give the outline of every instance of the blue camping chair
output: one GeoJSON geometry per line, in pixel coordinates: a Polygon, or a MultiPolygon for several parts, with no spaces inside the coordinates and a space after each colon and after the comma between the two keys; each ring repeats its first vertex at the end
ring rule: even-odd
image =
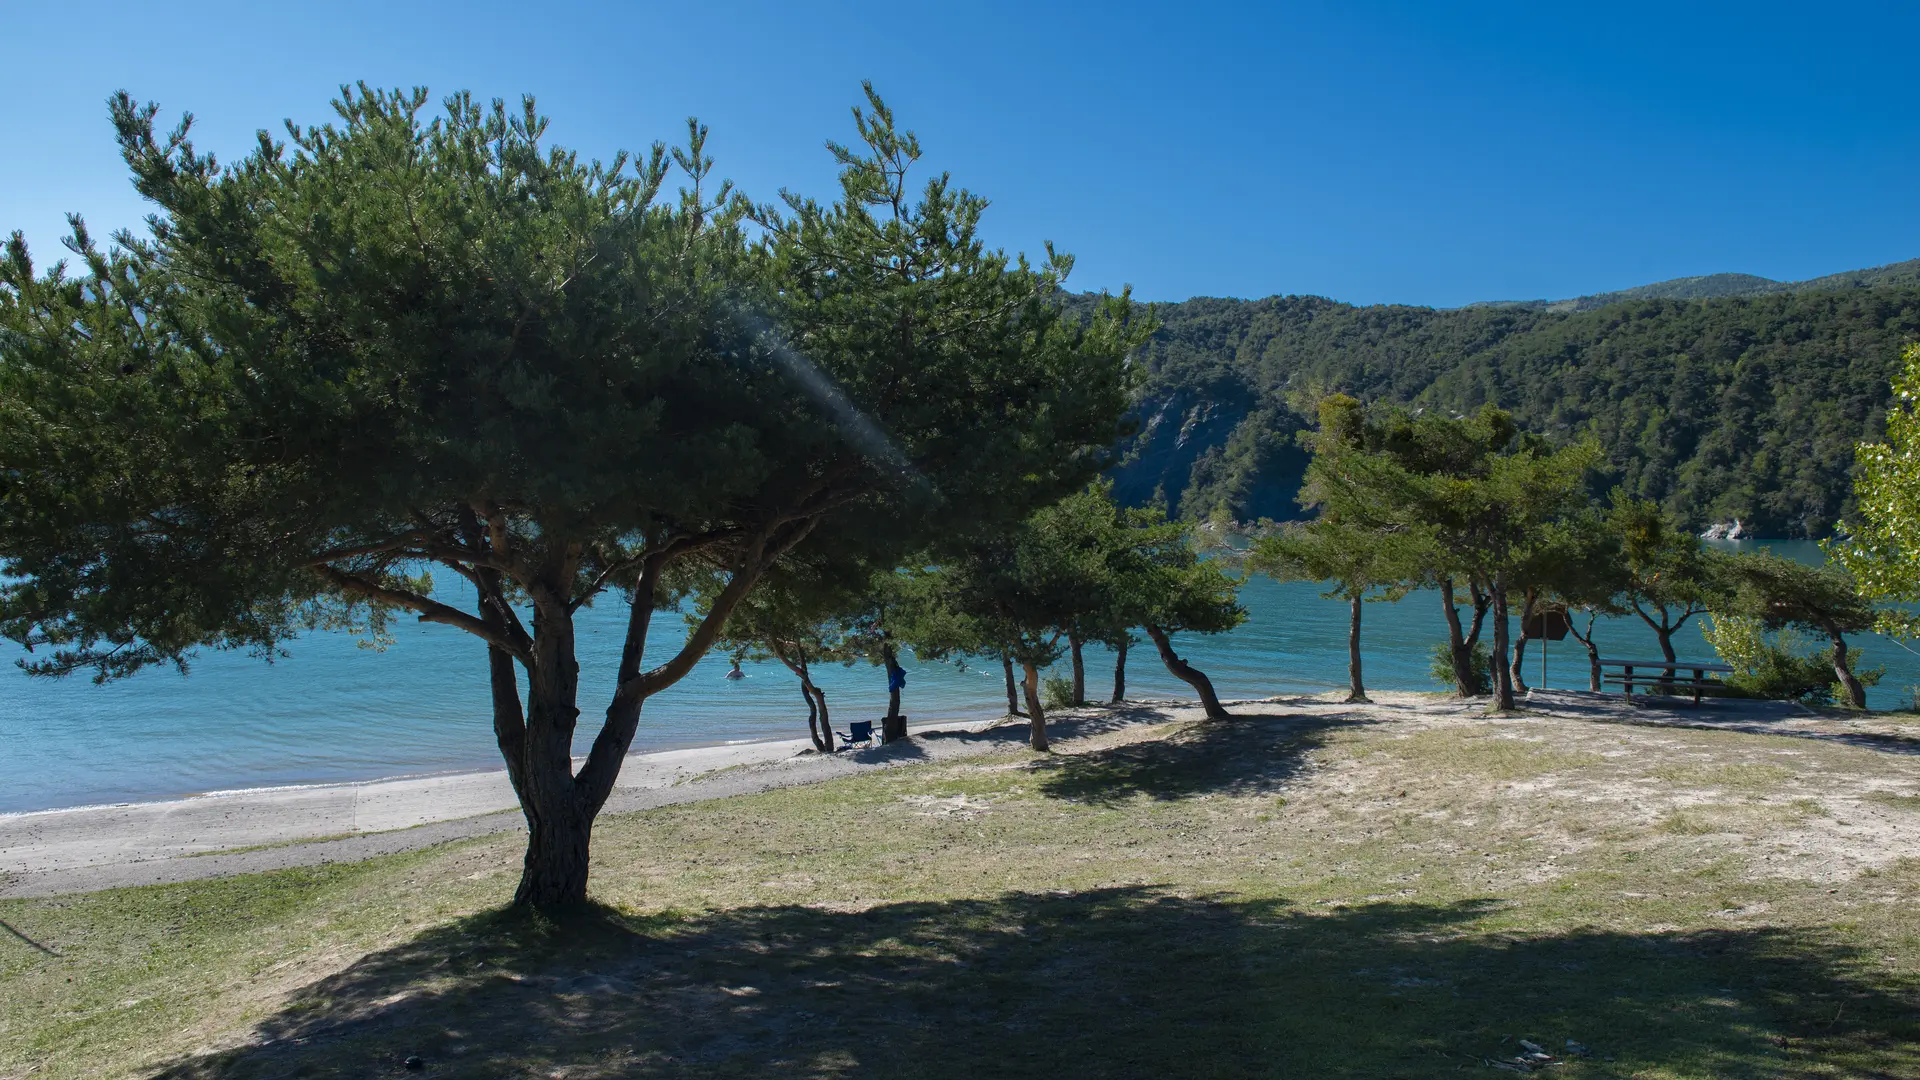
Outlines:
{"type": "Polygon", "coordinates": [[[873,741],[873,735],[874,721],[852,721],[848,732],[838,733],[844,747],[856,743],[864,743],[871,746],[873,741]]]}

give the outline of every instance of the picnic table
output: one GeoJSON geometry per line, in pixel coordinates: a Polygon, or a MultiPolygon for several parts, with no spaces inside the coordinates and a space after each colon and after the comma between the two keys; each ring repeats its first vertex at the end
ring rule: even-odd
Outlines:
{"type": "Polygon", "coordinates": [[[1666,689],[1691,689],[1694,704],[1700,703],[1703,690],[1721,685],[1707,677],[1709,673],[1730,673],[1734,670],[1730,665],[1692,661],[1660,661],[1621,659],[1601,659],[1597,662],[1603,670],[1603,683],[1621,684],[1624,696],[1631,702],[1634,684],[1638,683],[1650,689],[1657,686],[1666,689]],[[1606,668],[1619,668],[1619,674],[1604,674],[1606,668]],[[1635,676],[1636,669],[1657,674],[1635,676]],[[1690,677],[1679,675],[1683,671],[1691,673],[1690,677]]]}

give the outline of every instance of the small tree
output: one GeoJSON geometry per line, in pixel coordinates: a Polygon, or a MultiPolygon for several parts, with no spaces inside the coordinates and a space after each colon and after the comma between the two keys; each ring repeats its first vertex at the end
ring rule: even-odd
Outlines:
{"type": "Polygon", "coordinates": [[[1108,564],[1107,579],[1113,592],[1112,607],[1123,624],[1140,626],[1151,640],[1168,671],[1195,690],[1209,719],[1229,718],[1208,677],[1174,650],[1171,636],[1181,633],[1217,634],[1234,629],[1247,619],[1237,597],[1240,580],[1225,571],[1219,560],[1202,559],[1194,544],[1191,524],[1171,521],[1158,506],[1124,511],[1121,521],[1123,541],[1108,564]]]}
{"type": "MultiPolygon", "coordinates": [[[[1405,491],[1411,480],[1397,458],[1410,458],[1421,446],[1405,427],[1410,418],[1393,409],[1371,409],[1349,395],[1334,393],[1317,402],[1317,428],[1300,436],[1312,454],[1298,499],[1304,506],[1320,508],[1321,516],[1343,522],[1345,527],[1385,534],[1421,535],[1428,526],[1413,509],[1405,491]]],[[[1449,638],[1441,647],[1456,693],[1463,698],[1485,693],[1476,659],[1480,634],[1492,600],[1475,579],[1467,578],[1470,618],[1462,624],[1456,575],[1440,566],[1440,553],[1436,548],[1419,561],[1417,584],[1431,584],[1441,596],[1449,638]]]]}
{"type": "Polygon", "coordinates": [[[1014,528],[981,540],[935,568],[915,573],[901,592],[900,634],[923,658],[938,659],[972,656],[999,658],[1008,669],[1019,666],[1033,750],[1049,749],[1040,672],[1065,655],[1067,635],[1079,617],[1107,607],[1109,546],[1112,542],[1112,504],[1098,485],[1042,509],[1014,528]]]}
{"type": "Polygon", "coordinates": [[[1380,532],[1345,526],[1324,516],[1310,523],[1285,525],[1278,533],[1257,539],[1246,561],[1249,569],[1267,574],[1276,580],[1330,582],[1334,587],[1322,596],[1347,600],[1350,611],[1348,642],[1349,703],[1368,703],[1362,672],[1361,637],[1363,603],[1369,600],[1397,601],[1404,596],[1423,561],[1419,543],[1411,534],[1380,532]]]}
{"type": "MultiPolygon", "coordinates": [[[[1209,716],[1227,716],[1206,676],[1174,652],[1171,635],[1184,632],[1222,632],[1240,624],[1246,616],[1235,597],[1237,581],[1193,550],[1190,525],[1169,521],[1162,510],[1124,510],[1113,504],[1109,485],[1096,484],[1036,513],[1019,528],[980,543],[936,568],[915,572],[902,595],[901,634],[921,656],[932,659],[978,656],[1019,666],[1033,749],[1047,749],[1046,703],[1040,692],[1040,671],[1066,654],[1074,632],[1106,640],[1124,637],[1131,626],[1143,627],[1171,672],[1196,689],[1209,716]]],[[[1123,691],[1116,668],[1116,695],[1123,691]]]]}
{"type": "Polygon", "coordinates": [[[1028,717],[1019,704],[1020,687],[1014,677],[1012,655],[992,634],[992,629],[964,608],[963,577],[968,561],[963,555],[937,567],[920,567],[897,572],[889,583],[889,623],[894,639],[911,649],[920,660],[930,662],[954,662],[962,665],[970,658],[991,658],[999,660],[1004,674],[1009,716],[1028,717]]]}
{"type": "MultiPolygon", "coordinates": [[[[824,662],[848,662],[859,653],[859,623],[867,576],[863,568],[853,567],[854,581],[836,578],[837,567],[790,558],[770,572],[755,590],[732,609],[714,645],[737,659],[777,660],[797,677],[808,712],[809,733],[816,750],[833,753],[835,740],[826,692],[812,681],[813,665],[824,662]]],[[[726,582],[717,576],[710,577],[687,619],[695,628],[707,617],[715,600],[724,593],[726,582]]]]}
{"type": "Polygon", "coordinates": [[[1677,526],[1651,501],[1632,499],[1616,488],[1607,520],[1620,539],[1627,578],[1622,595],[1625,605],[1655,632],[1663,658],[1670,663],[1678,660],[1672,636],[1691,619],[1712,609],[1723,595],[1720,574],[1726,556],[1704,547],[1698,538],[1677,526]]]}
{"type": "Polygon", "coordinates": [[[1733,556],[1726,561],[1725,572],[1729,587],[1725,607],[1728,614],[1755,619],[1767,630],[1795,627],[1819,634],[1830,642],[1830,663],[1843,703],[1859,710],[1866,707],[1865,686],[1852,669],[1845,635],[1870,630],[1875,624],[1877,614],[1871,602],[1863,598],[1853,577],[1837,565],[1809,566],[1766,552],[1733,556]]]}
{"type": "Polygon", "coordinates": [[[907,718],[901,709],[908,675],[899,661],[899,641],[893,629],[895,619],[894,598],[888,582],[882,577],[865,597],[858,615],[853,619],[851,635],[846,644],[849,664],[857,656],[880,668],[886,680],[887,694],[887,710],[882,719],[881,737],[883,744],[908,737],[907,718]]]}
{"type": "MultiPolygon", "coordinates": [[[[1522,610],[1524,616],[1564,611],[1570,633],[1584,648],[1588,658],[1590,691],[1601,691],[1601,671],[1594,631],[1597,616],[1625,614],[1619,600],[1627,580],[1620,540],[1601,514],[1587,510],[1544,525],[1532,550],[1515,572],[1515,580],[1523,595],[1522,610]],[[1584,631],[1575,616],[1576,611],[1585,614],[1584,631]]],[[[1529,639],[1524,618],[1522,633],[1515,643],[1510,675],[1516,687],[1525,688],[1521,665],[1529,639]]]]}
{"type": "Polygon", "coordinates": [[[907,592],[909,579],[896,571],[889,570],[869,574],[865,589],[859,594],[849,617],[850,632],[845,640],[846,664],[861,658],[881,670],[886,680],[888,707],[882,721],[882,742],[892,742],[908,737],[907,719],[902,709],[908,674],[898,658],[904,640],[899,631],[900,623],[908,617],[905,607],[911,600],[907,592]]]}
{"type": "MultiPolygon", "coordinates": [[[[1821,705],[1832,704],[1838,686],[1829,653],[1809,650],[1804,639],[1792,626],[1769,632],[1761,619],[1711,611],[1701,624],[1702,637],[1721,660],[1735,670],[1724,679],[1728,686],[1746,695],[1775,700],[1799,700],[1821,705]]],[[[1863,685],[1875,685],[1883,673],[1881,668],[1854,672],[1863,685]]]]}
{"type": "Polygon", "coordinates": [[[1136,525],[1165,518],[1123,510],[1113,500],[1111,480],[1099,480],[1038,516],[1061,542],[1085,551],[1084,576],[1070,611],[1063,615],[1070,671],[1065,703],[1075,706],[1087,705],[1084,648],[1090,642],[1104,643],[1115,650],[1114,702],[1124,698],[1125,664],[1138,612],[1128,609],[1121,579],[1137,541],[1136,525]]]}
{"type": "Polygon", "coordinates": [[[931,659],[992,655],[1021,670],[1030,745],[1036,752],[1049,750],[1045,708],[1040,691],[1040,671],[1060,658],[1064,650],[1060,616],[1075,574],[1023,537],[982,545],[982,550],[926,572],[917,592],[923,608],[905,621],[906,638],[921,656],[931,659]],[[923,628],[930,624],[941,628],[931,633],[923,628]]]}

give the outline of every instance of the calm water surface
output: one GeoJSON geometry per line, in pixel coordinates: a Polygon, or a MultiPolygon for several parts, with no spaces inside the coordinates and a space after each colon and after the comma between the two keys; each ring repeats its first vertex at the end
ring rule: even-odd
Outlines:
{"type": "MultiPolygon", "coordinates": [[[[270,664],[238,654],[203,653],[187,677],[157,669],[103,687],[78,679],[48,682],[0,668],[0,812],[163,798],[207,791],[500,767],[492,739],[483,648],[473,637],[449,627],[408,624],[384,653],[361,649],[353,635],[315,634],[290,643],[290,656],[270,664]]],[[[1177,637],[1176,644],[1229,699],[1327,690],[1345,686],[1346,604],[1321,598],[1319,586],[1255,578],[1242,590],[1250,621],[1231,635],[1177,637]]],[[[794,678],[778,664],[747,665],[750,678],[729,682],[725,658],[712,654],[678,685],[648,701],[633,749],[647,751],[734,741],[806,737],[805,711],[794,678]]],[[[1430,650],[1446,633],[1437,595],[1419,592],[1393,604],[1367,604],[1363,644],[1367,683],[1377,689],[1432,690],[1430,650]]],[[[909,658],[905,710],[913,721],[990,718],[1005,712],[1000,669],[919,663],[909,658]]],[[[608,694],[628,608],[611,598],[581,613],[582,717],[577,752],[589,746],[608,694]]],[[[878,717],[885,710],[885,676],[863,664],[817,671],[841,731],[849,718],[878,717]]],[[[1890,708],[1913,700],[1906,688],[1920,682],[1920,658],[1891,642],[1863,636],[1867,664],[1889,668],[1881,687],[1868,690],[1871,707],[1890,708]]],[[[1130,698],[1191,698],[1190,690],[1167,674],[1148,644],[1132,649],[1127,677],[1130,698]]],[[[1658,657],[1654,636],[1636,619],[1604,622],[1599,632],[1603,656],[1658,657]]],[[[1546,686],[1586,686],[1586,665],[1578,644],[1570,639],[1547,645],[1546,686]]],[[[648,655],[664,658],[685,631],[679,619],[656,616],[648,655]]],[[[1099,701],[1110,693],[1111,655],[1089,649],[1089,697],[1099,701]]],[[[1682,659],[1712,657],[1692,623],[1676,639],[1682,659]]],[[[1810,542],[1768,544],[1780,553],[1811,561],[1820,555],[1810,542]]],[[[1536,642],[1527,656],[1527,680],[1539,684],[1541,654],[1536,642]]]]}

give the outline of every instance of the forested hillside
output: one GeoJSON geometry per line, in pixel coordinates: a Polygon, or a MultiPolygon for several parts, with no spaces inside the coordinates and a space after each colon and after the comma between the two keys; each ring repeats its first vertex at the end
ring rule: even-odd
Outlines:
{"type": "Polygon", "coordinates": [[[1704,300],[1637,299],[1577,312],[1515,306],[1478,306],[1453,310],[1400,306],[1357,307],[1313,297],[1275,297],[1254,301],[1204,298],[1154,306],[1161,326],[1146,350],[1139,433],[1116,479],[1118,495],[1136,503],[1161,496],[1182,517],[1298,518],[1294,496],[1305,457],[1294,441],[1317,397],[1334,390],[1421,407],[1465,411],[1490,402],[1512,410],[1524,425],[1569,439],[1590,431],[1607,451],[1613,482],[1664,505],[1693,529],[1736,517],[1763,536],[1823,537],[1850,508],[1850,471],[1855,443],[1878,437],[1901,345],[1920,338],[1920,283],[1873,284],[1875,277],[1836,275],[1813,288],[1704,300]]]}

